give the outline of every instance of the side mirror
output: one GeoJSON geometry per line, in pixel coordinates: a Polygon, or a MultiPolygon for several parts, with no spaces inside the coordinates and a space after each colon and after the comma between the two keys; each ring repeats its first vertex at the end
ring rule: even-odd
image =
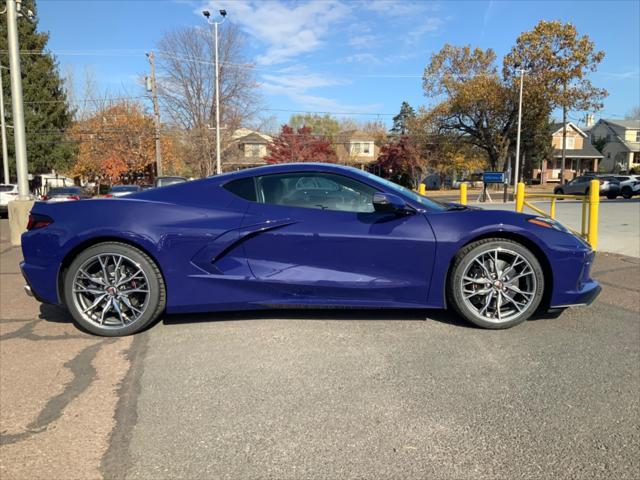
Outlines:
{"type": "Polygon", "coordinates": [[[396,195],[388,193],[381,193],[379,192],[374,194],[373,199],[373,204],[375,211],[387,213],[407,213],[411,210],[403,199],[396,195]]]}

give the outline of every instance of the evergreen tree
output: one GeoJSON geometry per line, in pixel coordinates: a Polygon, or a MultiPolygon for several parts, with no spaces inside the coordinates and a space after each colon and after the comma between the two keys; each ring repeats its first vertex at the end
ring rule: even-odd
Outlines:
{"type": "MultiPolygon", "coordinates": [[[[74,154],[74,146],[64,141],[65,131],[71,126],[73,115],[69,107],[67,97],[55,57],[44,50],[49,38],[49,33],[37,31],[37,15],[31,22],[24,17],[18,17],[19,44],[21,52],[28,52],[20,55],[27,144],[28,173],[42,173],[54,169],[63,171],[69,168],[74,154]]],[[[9,67],[6,13],[0,17],[0,62],[3,67],[9,67]]],[[[9,72],[3,69],[2,83],[5,105],[6,124],[12,125],[12,100],[10,86],[9,72]]],[[[13,129],[7,128],[7,139],[11,176],[15,178],[15,154],[13,129]]],[[[35,0],[22,0],[22,11],[25,12],[29,9],[37,13],[35,0]]]]}
{"type": "Polygon", "coordinates": [[[398,136],[407,135],[409,132],[409,123],[411,119],[415,118],[416,114],[415,111],[408,102],[404,101],[403,100],[400,110],[399,114],[393,117],[393,125],[389,132],[393,135],[398,136]]]}

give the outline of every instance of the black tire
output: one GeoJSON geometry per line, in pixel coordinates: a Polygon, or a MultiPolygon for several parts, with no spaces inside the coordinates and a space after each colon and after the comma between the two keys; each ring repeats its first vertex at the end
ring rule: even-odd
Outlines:
{"type": "MultiPolygon", "coordinates": [[[[158,266],[149,256],[140,250],[130,245],[117,242],[105,242],[89,247],[78,254],[67,269],[64,279],[64,299],[66,306],[72,315],[76,324],[86,331],[97,335],[110,337],[123,336],[133,334],[143,329],[157,319],[164,310],[166,303],[166,290],[164,280],[158,266]],[[132,261],[144,274],[145,280],[148,285],[145,299],[144,308],[138,318],[121,327],[112,325],[101,326],[87,318],[83,314],[74,295],[74,280],[80,268],[99,254],[122,256],[132,261]]],[[[123,304],[119,303],[121,309],[123,304]]]]}
{"type": "Polygon", "coordinates": [[[471,243],[459,251],[455,258],[449,277],[447,288],[449,304],[464,318],[479,327],[491,329],[502,329],[509,328],[524,322],[537,311],[544,294],[545,282],[543,269],[535,255],[527,248],[516,241],[499,238],[488,238],[471,243]],[[477,256],[497,249],[501,249],[506,252],[513,252],[526,260],[533,271],[532,278],[535,278],[535,286],[532,282],[532,297],[528,304],[513,318],[502,321],[496,322],[495,319],[491,321],[482,316],[465,301],[462,290],[462,277],[477,256]]]}
{"type": "Polygon", "coordinates": [[[608,194],[606,195],[607,199],[613,200],[617,198],[617,195],[615,194],[608,194]]]}
{"type": "Polygon", "coordinates": [[[624,199],[631,199],[633,196],[633,192],[631,188],[627,186],[622,189],[621,193],[624,199]]]}

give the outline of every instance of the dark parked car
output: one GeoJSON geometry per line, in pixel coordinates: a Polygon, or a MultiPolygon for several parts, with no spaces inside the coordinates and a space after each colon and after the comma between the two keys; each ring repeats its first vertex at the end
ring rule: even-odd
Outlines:
{"type": "Polygon", "coordinates": [[[179,183],[187,182],[187,178],[178,176],[162,176],[156,178],[154,184],[155,187],[161,187],[179,183]]]}
{"type": "Polygon", "coordinates": [[[73,201],[90,198],[91,197],[83,188],[76,186],[72,186],[70,187],[59,187],[51,188],[42,198],[43,201],[50,203],[73,201]]]}
{"type": "Polygon", "coordinates": [[[595,253],[586,242],[552,219],[514,212],[481,209],[437,202],[386,180],[354,168],[327,164],[306,163],[268,166],[219,175],[166,188],[157,188],[120,198],[61,205],[36,204],[31,213],[29,230],[21,236],[24,261],[20,266],[28,284],[25,290],[41,301],[66,305],[77,323],[95,334],[111,336],[131,334],[142,329],[163,314],[277,308],[452,308],[469,321],[486,328],[507,328],[523,322],[536,311],[591,303],[601,287],[589,276],[595,253]]]}
{"type": "Polygon", "coordinates": [[[591,181],[595,179],[599,180],[600,184],[600,196],[605,196],[610,199],[615,199],[620,193],[620,182],[613,178],[609,178],[597,176],[590,176],[584,175],[575,178],[563,185],[555,187],[554,194],[581,195],[587,195],[589,192],[591,181]]]}
{"type": "Polygon", "coordinates": [[[120,197],[135,193],[142,191],[142,187],[138,185],[116,185],[111,188],[109,192],[104,196],[108,198],[115,197],[120,197]]]}

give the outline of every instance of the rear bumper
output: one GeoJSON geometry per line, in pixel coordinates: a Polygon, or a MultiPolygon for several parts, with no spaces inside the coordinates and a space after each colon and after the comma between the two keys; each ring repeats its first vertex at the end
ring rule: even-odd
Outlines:
{"type": "Polygon", "coordinates": [[[21,272],[26,283],[25,288],[25,293],[30,296],[43,303],[58,304],[57,285],[55,271],[52,275],[52,270],[28,264],[21,262],[20,265],[21,272]]]}

